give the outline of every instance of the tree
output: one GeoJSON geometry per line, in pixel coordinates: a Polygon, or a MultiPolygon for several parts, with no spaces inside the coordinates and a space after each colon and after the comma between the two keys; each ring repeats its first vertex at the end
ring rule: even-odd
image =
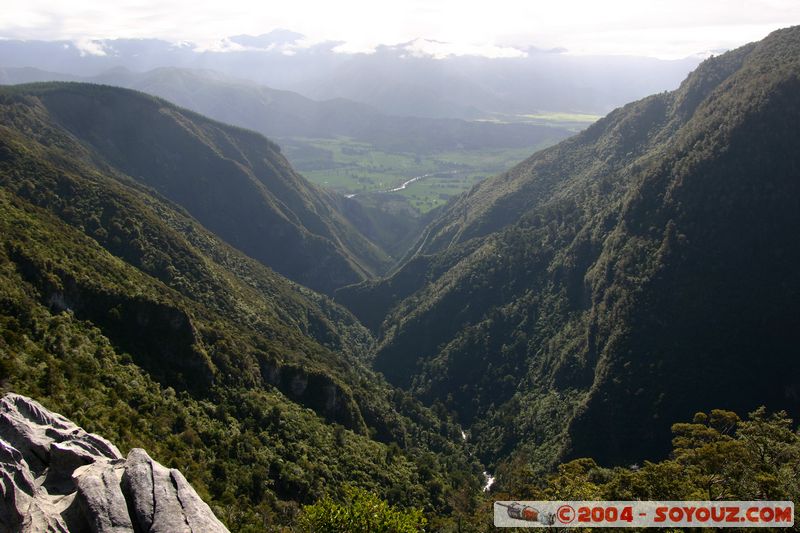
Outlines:
{"type": "Polygon", "coordinates": [[[414,533],[424,531],[426,520],[419,509],[402,510],[390,505],[371,492],[347,485],[344,489],[344,499],[347,503],[336,502],[330,496],[326,496],[313,504],[304,506],[298,522],[303,531],[314,532],[323,531],[331,533],[414,533]]]}

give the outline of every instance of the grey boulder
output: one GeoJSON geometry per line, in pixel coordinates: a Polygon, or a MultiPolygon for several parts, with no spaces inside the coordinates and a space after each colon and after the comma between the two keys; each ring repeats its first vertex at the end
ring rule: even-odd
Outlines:
{"type": "Polygon", "coordinates": [[[178,470],[166,468],[152,459],[141,449],[132,449],[125,459],[115,445],[100,436],[88,433],[61,415],[51,412],[34,400],[10,392],[0,400],[0,532],[23,532],[184,533],[212,533],[228,531],[178,470]]]}

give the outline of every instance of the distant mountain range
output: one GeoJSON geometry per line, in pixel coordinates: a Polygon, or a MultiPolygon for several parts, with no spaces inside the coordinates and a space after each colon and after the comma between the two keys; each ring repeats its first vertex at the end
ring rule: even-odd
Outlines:
{"type": "Polygon", "coordinates": [[[126,39],[93,41],[88,49],[67,41],[0,41],[0,67],[28,67],[80,76],[95,76],[116,66],[142,72],[162,67],[209,69],[276,88],[294,91],[316,99],[345,98],[370,105],[382,113],[406,116],[463,118],[487,118],[497,114],[514,115],[545,111],[605,113],[617,106],[648,94],[674,88],[699,61],[695,58],[673,61],[636,57],[575,56],[556,50],[525,49],[514,58],[490,58],[474,56],[433,56],[424,52],[424,40],[378,47],[373,54],[348,54],[337,51],[337,41],[307,46],[299,33],[276,31],[262,36],[239,36],[228,38],[222,50],[199,50],[194,45],[149,39],[137,40],[126,39]]]}
{"type": "Polygon", "coordinates": [[[370,143],[376,148],[388,151],[402,151],[423,154],[435,151],[504,148],[527,148],[540,144],[546,139],[558,140],[572,133],[562,127],[515,123],[502,123],[392,116],[381,113],[371,106],[340,98],[330,100],[316,101],[293,92],[273,89],[251,82],[230,78],[215,71],[164,68],[138,73],[120,67],[89,77],[27,68],[0,68],[0,84],[14,84],[47,81],[75,81],[106,84],[134,89],[160,97],[220,121],[257,131],[273,139],[302,137],[311,138],[343,136],[370,143]]]}

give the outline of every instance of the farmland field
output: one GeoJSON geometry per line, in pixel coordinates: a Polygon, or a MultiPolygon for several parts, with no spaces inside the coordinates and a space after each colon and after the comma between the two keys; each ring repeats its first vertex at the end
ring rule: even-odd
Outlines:
{"type": "Polygon", "coordinates": [[[368,143],[340,137],[318,139],[302,138],[280,139],[279,143],[287,157],[298,171],[313,182],[346,195],[364,195],[385,194],[416,177],[425,176],[392,193],[403,196],[417,213],[424,213],[443,204],[451,197],[467,190],[481,180],[509,169],[535,152],[554,143],[548,142],[528,148],[500,149],[436,152],[428,154],[419,154],[381,151],[368,143]]]}
{"type": "Polygon", "coordinates": [[[488,118],[483,120],[487,122],[502,123],[522,123],[535,125],[548,126],[563,128],[570,131],[577,132],[582,130],[602,117],[597,115],[582,113],[558,112],[538,112],[540,113],[520,114],[495,114],[488,118]]]}
{"type": "MultiPolygon", "coordinates": [[[[416,213],[423,214],[445,203],[450,198],[467,190],[479,181],[507,170],[539,150],[556,143],[564,134],[529,147],[470,149],[441,151],[431,150],[424,154],[411,149],[392,151],[379,148],[367,142],[346,137],[326,138],[284,138],[278,140],[286,156],[298,171],[313,182],[348,196],[357,196],[372,203],[381,201],[378,196],[391,194],[397,201],[404,202],[416,213]],[[416,177],[420,177],[400,190],[392,191],[416,177]]],[[[493,122],[526,123],[557,128],[561,131],[579,132],[600,117],[592,115],[560,112],[518,115],[497,115],[487,120],[493,122]]]]}

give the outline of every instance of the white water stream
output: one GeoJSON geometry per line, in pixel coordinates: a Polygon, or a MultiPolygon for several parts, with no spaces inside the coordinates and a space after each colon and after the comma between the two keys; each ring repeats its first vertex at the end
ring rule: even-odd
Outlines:
{"type": "MultiPolygon", "coordinates": [[[[485,479],[485,483],[483,487],[483,492],[488,492],[491,488],[495,481],[495,477],[487,471],[483,471],[482,473],[485,479]]],[[[467,434],[461,429],[461,435],[464,442],[468,441],[467,434]]]]}

